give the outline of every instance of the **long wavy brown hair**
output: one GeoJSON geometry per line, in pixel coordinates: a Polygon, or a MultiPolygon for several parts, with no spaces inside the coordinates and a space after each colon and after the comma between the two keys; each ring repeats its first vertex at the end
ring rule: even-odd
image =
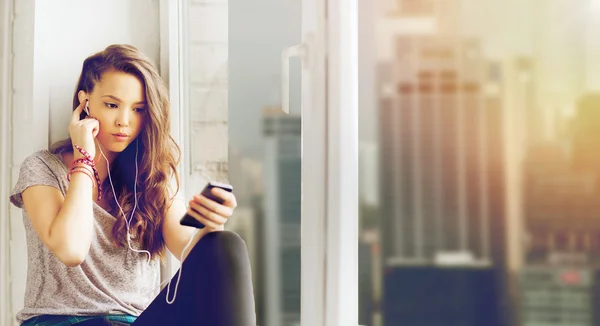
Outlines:
{"type": "MultiPolygon", "coordinates": [[[[115,70],[136,76],[144,86],[147,105],[145,123],[141,133],[123,152],[119,153],[111,164],[110,169],[116,196],[128,219],[134,207],[134,194],[136,146],[139,146],[137,189],[138,204],[131,222],[130,228],[140,247],[150,252],[152,257],[163,256],[164,240],[161,229],[167,210],[171,203],[174,195],[180,188],[179,178],[176,167],[179,163],[181,152],[170,132],[170,108],[167,89],[157,70],[148,58],[132,45],[111,45],[104,50],[89,57],[84,61],[81,74],[73,98],[73,111],[80,105],[78,92],[82,90],[90,94],[107,70],[115,70]],[[171,187],[173,179],[176,184],[176,190],[171,187]]],[[[112,233],[116,245],[127,247],[127,232],[126,223],[116,204],[108,178],[103,183],[103,195],[108,201],[110,214],[117,217],[112,233]]],[[[52,144],[50,151],[55,154],[73,152],[71,138],[52,144]]]]}

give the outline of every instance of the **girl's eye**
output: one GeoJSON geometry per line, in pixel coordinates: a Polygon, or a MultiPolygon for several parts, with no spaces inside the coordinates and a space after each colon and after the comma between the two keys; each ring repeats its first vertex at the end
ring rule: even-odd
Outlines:
{"type": "Polygon", "coordinates": [[[117,105],[112,103],[105,103],[105,104],[107,107],[112,109],[117,108],[117,105]]]}
{"type": "Polygon", "coordinates": [[[137,108],[133,109],[135,110],[135,112],[141,113],[145,111],[145,108],[143,107],[139,107],[141,108],[137,108]]]}

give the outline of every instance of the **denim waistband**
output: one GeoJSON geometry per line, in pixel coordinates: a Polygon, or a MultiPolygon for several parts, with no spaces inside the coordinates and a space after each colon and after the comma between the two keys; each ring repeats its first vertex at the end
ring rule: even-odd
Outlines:
{"type": "Polygon", "coordinates": [[[20,326],[65,326],[74,325],[85,321],[97,319],[103,319],[107,321],[112,321],[126,323],[133,323],[137,317],[123,314],[124,315],[113,315],[79,316],[51,315],[43,315],[31,318],[23,322],[20,326]]]}

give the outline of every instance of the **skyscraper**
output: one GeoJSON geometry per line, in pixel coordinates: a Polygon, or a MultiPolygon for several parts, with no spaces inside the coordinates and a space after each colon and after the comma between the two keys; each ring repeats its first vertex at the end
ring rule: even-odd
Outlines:
{"type": "Polygon", "coordinates": [[[362,162],[359,172],[359,200],[361,204],[365,204],[374,207],[378,205],[379,198],[378,179],[378,168],[377,164],[378,160],[378,149],[376,144],[372,142],[361,142],[359,148],[359,157],[361,164],[362,162]]]}
{"type": "Polygon", "coordinates": [[[572,126],[573,136],[572,140],[555,141],[538,144],[530,148],[525,163],[524,193],[526,238],[525,247],[525,264],[521,273],[521,321],[524,326],[550,322],[559,325],[596,325],[600,317],[594,308],[598,303],[598,285],[600,281],[600,224],[597,219],[600,212],[599,191],[600,171],[600,94],[586,94],[577,103],[576,115],[572,126]]]}
{"type": "Polygon", "coordinates": [[[482,90],[485,66],[476,41],[457,38],[413,37],[400,37],[397,41],[398,59],[392,70],[391,83],[397,87],[397,93],[383,100],[380,115],[381,167],[383,204],[388,225],[384,229],[384,255],[391,260],[431,263],[444,252],[460,253],[471,262],[490,263],[489,232],[490,215],[489,206],[490,199],[486,189],[489,184],[488,167],[491,153],[487,139],[499,128],[487,129],[490,111],[486,109],[482,90]]]}
{"type": "Polygon", "coordinates": [[[301,182],[301,116],[283,114],[280,109],[266,109],[264,113],[263,130],[266,145],[264,170],[265,182],[265,208],[263,226],[263,240],[265,280],[265,296],[266,326],[285,326],[300,325],[300,304],[301,300],[300,275],[300,264],[301,182]]]}
{"type": "MultiPolygon", "coordinates": [[[[503,197],[502,162],[502,125],[501,66],[485,61],[477,40],[457,37],[413,36],[401,36],[396,39],[396,59],[381,68],[382,82],[395,92],[386,92],[380,104],[381,225],[383,260],[388,273],[384,287],[387,312],[384,317],[386,325],[403,322],[409,325],[427,323],[431,325],[472,325],[496,323],[497,299],[478,300],[483,294],[498,291],[498,279],[491,268],[494,262],[502,259],[502,250],[497,241],[502,242],[503,197]],[[450,286],[456,286],[459,277],[466,282],[464,286],[456,289],[457,297],[441,299],[438,307],[426,306],[422,309],[433,309],[430,314],[408,316],[408,309],[399,308],[409,302],[409,294],[400,294],[404,289],[394,288],[414,277],[413,283],[425,285],[424,274],[438,280],[445,279],[450,286]],[[473,300],[479,304],[477,312],[467,310],[473,300]],[[471,282],[484,282],[485,286],[476,286],[471,282]],[[434,310],[439,315],[436,320],[431,319],[434,310]],[[451,301],[455,304],[454,310],[447,306],[451,301]],[[438,269],[450,265],[452,269],[438,269]],[[493,239],[492,226],[496,232],[493,239]]],[[[440,291],[438,287],[429,291],[440,291]]]]}

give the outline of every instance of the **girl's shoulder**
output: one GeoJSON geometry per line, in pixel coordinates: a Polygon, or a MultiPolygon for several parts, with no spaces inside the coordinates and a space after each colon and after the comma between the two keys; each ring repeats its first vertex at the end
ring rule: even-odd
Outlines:
{"type": "Polygon", "coordinates": [[[32,186],[43,185],[52,186],[62,190],[61,184],[63,177],[66,177],[67,169],[60,156],[44,149],[35,152],[26,157],[21,164],[18,177],[10,195],[10,199],[13,204],[18,207],[22,207],[23,204],[21,195],[24,190],[32,186]]]}

